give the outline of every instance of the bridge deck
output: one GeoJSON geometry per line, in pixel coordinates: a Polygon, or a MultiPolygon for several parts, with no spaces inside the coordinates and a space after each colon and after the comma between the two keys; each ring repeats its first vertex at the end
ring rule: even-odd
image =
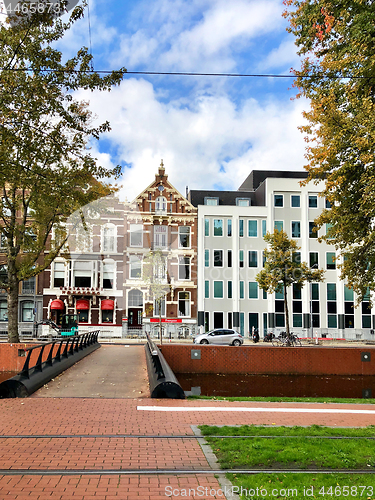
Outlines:
{"type": "Polygon", "coordinates": [[[102,347],[80,361],[57,377],[35,393],[32,397],[50,397],[69,398],[73,397],[88,398],[140,398],[149,397],[148,379],[145,354],[143,345],[102,345],[102,347]]]}

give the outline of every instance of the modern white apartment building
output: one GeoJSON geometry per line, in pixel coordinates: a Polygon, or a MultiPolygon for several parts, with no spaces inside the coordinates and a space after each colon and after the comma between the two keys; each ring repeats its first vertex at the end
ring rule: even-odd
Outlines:
{"type": "Polygon", "coordinates": [[[317,237],[327,230],[321,227],[318,234],[313,231],[315,218],[326,206],[326,200],[318,195],[323,187],[312,183],[302,187],[299,182],[306,178],[306,172],[253,171],[237,191],[190,191],[189,199],[198,209],[198,324],[201,330],[217,328],[234,328],[246,336],[252,331],[252,327],[258,328],[262,338],[268,329],[276,333],[285,329],[285,313],[282,293],[267,294],[258,287],[255,277],[263,265],[263,252],[266,246],[263,237],[267,231],[273,232],[274,228],[282,229],[299,244],[301,260],[307,262],[310,267],[318,267],[325,270],[325,280],[321,283],[306,284],[302,290],[289,288],[288,303],[291,330],[303,337],[315,336],[331,338],[362,339],[373,339],[374,319],[368,301],[363,302],[357,308],[355,295],[339,277],[340,272],[337,268],[341,257],[335,253],[335,248],[325,242],[319,243],[317,237]]]}

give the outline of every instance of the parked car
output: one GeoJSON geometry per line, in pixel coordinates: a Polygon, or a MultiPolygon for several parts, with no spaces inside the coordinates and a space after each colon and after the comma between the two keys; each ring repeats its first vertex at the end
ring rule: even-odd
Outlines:
{"type": "Polygon", "coordinates": [[[219,345],[217,344],[239,346],[243,344],[243,337],[239,333],[234,330],[230,329],[214,329],[214,330],[201,334],[197,335],[194,339],[194,344],[212,344],[219,345]]]}

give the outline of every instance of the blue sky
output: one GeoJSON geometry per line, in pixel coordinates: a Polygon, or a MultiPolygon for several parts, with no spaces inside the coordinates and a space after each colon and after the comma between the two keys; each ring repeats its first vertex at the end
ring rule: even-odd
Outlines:
{"type": "MultiPolygon", "coordinates": [[[[309,106],[305,100],[293,100],[292,79],[127,75],[120,86],[107,93],[78,93],[78,97],[89,100],[91,108],[100,121],[109,120],[113,129],[93,146],[93,153],[103,165],[123,165],[121,197],[131,200],[152,181],[162,157],[170,180],[183,194],[187,185],[191,189],[237,189],[252,169],[303,169],[305,140],[297,128],[303,121],[301,112],[309,106]]],[[[283,6],[281,0],[89,0],[92,47],[95,69],[115,69],[123,65],[130,71],[137,71],[289,74],[291,66],[299,66],[293,36],[286,32],[286,21],[282,18],[283,6]]],[[[67,35],[61,47],[67,55],[89,43],[87,15],[67,35]]]]}

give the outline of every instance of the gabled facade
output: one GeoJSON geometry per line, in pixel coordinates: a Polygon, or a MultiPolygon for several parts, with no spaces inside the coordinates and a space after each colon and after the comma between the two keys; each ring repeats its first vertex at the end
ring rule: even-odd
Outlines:
{"type": "Polygon", "coordinates": [[[133,202],[126,207],[125,226],[124,265],[124,294],[126,302],[124,321],[127,335],[136,335],[143,326],[151,335],[158,336],[161,320],[163,337],[185,337],[196,332],[197,306],[197,210],[169,181],[162,161],[154,180],[148,187],[141,192],[133,202]],[[158,269],[154,271],[155,279],[164,290],[163,298],[159,302],[153,293],[152,277],[145,278],[143,270],[146,262],[152,260],[157,253],[160,257],[158,269]]]}

